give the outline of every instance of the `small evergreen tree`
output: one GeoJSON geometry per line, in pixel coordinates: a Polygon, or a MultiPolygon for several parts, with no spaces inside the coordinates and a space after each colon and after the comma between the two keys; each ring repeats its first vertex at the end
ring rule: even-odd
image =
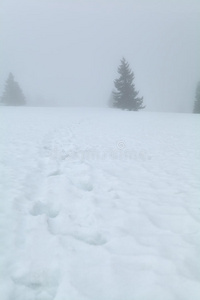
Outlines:
{"type": "Polygon", "coordinates": [[[14,79],[14,77],[12,73],[10,73],[7,80],[6,79],[5,89],[3,94],[1,98],[2,103],[7,106],[20,106],[25,105],[25,97],[19,85],[14,79]]]}
{"type": "Polygon", "coordinates": [[[108,107],[112,107],[111,108],[115,105],[112,104],[114,104],[113,91],[112,91],[108,100],[108,107]]]}
{"type": "Polygon", "coordinates": [[[135,91],[135,86],[133,82],[134,80],[134,74],[131,70],[127,61],[123,58],[119,67],[118,68],[118,72],[120,76],[119,78],[114,81],[114,84],[117,91],[114,91],[113,94],[114,101],[113,106],[118,108],[130,110],[135,111],[145,108],[145,106],[143,106],[143,97],[141,98],[137,97],[139,92],[135,91]]]}
{"type": "Polygon", "coordinates": [[[200,80],[197,85],[195,99],[193,113],[200,113],[200,80]]]}

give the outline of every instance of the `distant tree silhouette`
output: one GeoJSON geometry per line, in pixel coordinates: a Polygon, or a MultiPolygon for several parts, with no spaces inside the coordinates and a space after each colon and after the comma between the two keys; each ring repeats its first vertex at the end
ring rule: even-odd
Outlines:
{"type": "Polygon", "coordinates": [[[5,88],[3,94],[1,98],[2,104],[6,105],[7,106],[21,106],[26,104],[25,99],[25,97],[19,85],[14,79],[14,77],[12,73],[10,73],[7,80],[6,79],[5,88]]]}
{"type": "Polygon", "coordinates": [[[200,113],[200,80],[197,85],[195,99],[193,111],[193,113],[200,113]]]}
{"type": "Polygon", "coordinates": [[[114,99],[113,94],[114,91],[112,91],[109,97],[108,101],[108,105],[109,107],[113,107],[114,103],[114,99]]]}
{"type": "Polygon", "coordinates": [[[114,81],[114,84],[116,89],[113,93],[113,106],[118,108],[130,110],[135,111],[146,108],[143,105],[143,97],[141,98],[138,97],[138,93],[140,93],[135,90],[135,86],[133,82],[134,80],[134,74],[130,68],[128,62],[123,58],[119,67],[118,68],[119,78],[114,81]]]}

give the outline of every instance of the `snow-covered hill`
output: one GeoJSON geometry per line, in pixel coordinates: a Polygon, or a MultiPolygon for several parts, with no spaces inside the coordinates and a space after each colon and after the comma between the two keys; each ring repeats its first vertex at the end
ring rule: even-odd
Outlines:
{"type": "Polygon", "coordinates": [[[198,115],[133,112],[126,112],[109,109],[0,107],[0,170],[0,299],[5,300],[197,300],[200,296],[200,191],[199,184],[200,172],[199,137],[200,119],[198,115]]]}

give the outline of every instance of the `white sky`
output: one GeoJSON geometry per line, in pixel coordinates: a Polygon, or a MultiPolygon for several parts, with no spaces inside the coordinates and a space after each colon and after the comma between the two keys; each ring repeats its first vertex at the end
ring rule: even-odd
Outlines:
{"type": "Polygon", "coordinates": [[[200,0],[194,0],[87,0],[1,0],[0,11],[0,41],[1,47],[0,94],[2,94],[4,83],[11,70],[27,97],[28,101],[62,105],[105,105],[114,86],[113,82],[117,75],[117,68],[122,57],[126,58],[135,74],[135,81],[136,89],[140,91],[140,96],[144,96],[144,101],[148,110],[180,111],[187,112],[192,110],[196,85],[200,78],[200,0]]]}

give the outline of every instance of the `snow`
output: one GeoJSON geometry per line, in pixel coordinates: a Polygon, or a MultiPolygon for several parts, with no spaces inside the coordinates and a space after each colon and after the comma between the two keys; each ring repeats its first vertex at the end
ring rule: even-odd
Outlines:
{"type": "Polygon", "coordinates": [[[199,134],[200,120],[198,115],[137,112],[128,112],[111,109],[0,107],[0,167],[1,171],[0,190],[0,299],[7,300],[140,300],[197,300],[200,296],[200,196],[199,181],[200,175],[199,134]]]}

